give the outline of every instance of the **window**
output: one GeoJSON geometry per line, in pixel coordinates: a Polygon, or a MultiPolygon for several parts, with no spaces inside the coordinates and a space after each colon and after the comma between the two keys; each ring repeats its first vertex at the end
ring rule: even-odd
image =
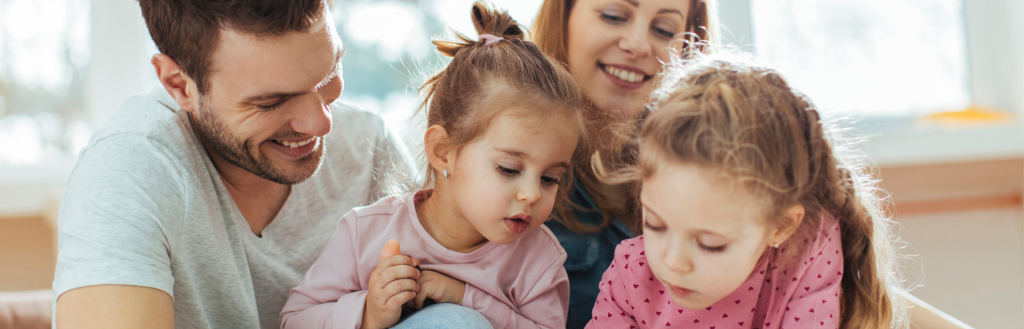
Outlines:
{"type": "MultiPolygon", "coordinates": [[[[437,53],[431,42],[431,37],[445,32],[448,26],[470,37],[476,37],[476,32],[470,20],[470,10],[473,0],[432,0],[410,1],[386,0],[358,0],[338,2],[333,10],[339,32],[348,49],[343,63],[344,67],[345,89],[342,99],[381,114],[391,127],[402,136],[403,140],[412,148],[422,143],[422,133],[426,128],[422,118],[410,120],[420,101],[417,91],[425,76],[449,61],[437,53]],[[389,17],[385,21],[379,17],[389,17]]],[[[542,0],[491,0],[497,6],[509,10],[510,15],[526,28],[531,25],[542,0]]]]}
{"type": "Polygon", "coordinates": [[[89,114],[83,111],[84,69],[89,60],[89,3],[85,0],[0,0],[0,141],[0,164],[37,163],[49,159],[70,157],[87,142],[91,130],[86,122],[89,114]]]}
{"type": "Polygon", "coordinates": [[[814,0],[750,0],[752,30],[758,57],[767,64],[782,70],[795,86],[810,96],[822,110],[871,115],[903,115],[962,109],[970,102],[962,0],[901,0],[879,1],[841,0],[820,1],[814,0]]]}

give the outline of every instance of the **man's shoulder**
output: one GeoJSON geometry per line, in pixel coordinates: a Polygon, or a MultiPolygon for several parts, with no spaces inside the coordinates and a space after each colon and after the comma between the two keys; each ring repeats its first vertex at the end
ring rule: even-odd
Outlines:
{"type": "Polygon", "coordinates": [[[93,141],[98,141],[110,136],[121,134],[129,134],[156,140],[160,140],[168,138],[183,138],[189,130],[187,116],[183,115],[179,107],[169,95],[162,89],[155,89],[150,93],[132,95],[125,100],[121,107],[93,136],[93,141]]]}

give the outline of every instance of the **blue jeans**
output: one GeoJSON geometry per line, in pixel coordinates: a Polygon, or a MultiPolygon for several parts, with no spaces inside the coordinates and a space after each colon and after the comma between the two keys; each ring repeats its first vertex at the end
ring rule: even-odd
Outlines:
{"type": "MultiPolygon", "coordinates": [[[[571,231],[557,221],[551,220],[544,223],[557,238],[567,253],[567,258],[564,265],[570,282],[570,299],[566,329],[584,328],[589,321],[599,292],[599,283],[605,271],[610,265],[614,257],[615,248],[621,241],[632,237],[631,233],[621,221],[617,220],[601,231],[590,234],[583,234],[571,231]]],[[[585,224],[598,225],[603,219],[602,214],[585,190],[582,184],[576,182],[571,198],[574,203],[585,209],[572,213],[578,221],[585,224]]]]}
{"type": "Polygon", "coordinates": [[[484,328],[489,329],[493,328],[487,319],[476,310],[466,307],[449,303],[437,303],[425,307],[413,313],[408,317],[391,328],[394,329],[406,329],[429,328],[449,329],[470,328],[484,328]]]}

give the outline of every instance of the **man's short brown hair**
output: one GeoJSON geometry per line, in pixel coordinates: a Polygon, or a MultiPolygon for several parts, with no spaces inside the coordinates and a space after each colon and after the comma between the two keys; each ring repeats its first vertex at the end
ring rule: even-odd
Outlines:
{"type": "Polygon", "coordinates": [[[149,31],[160,52],[175,60],[185,73],[194,80],[200,94],[205,94],[209,88],[207,77],[209,70],[211,53],[215,49],[222,28],[263,36],[275,36],[294,31],[308,31],[324,12],[329,9],[334,0],[138,0],[149,31]]]}

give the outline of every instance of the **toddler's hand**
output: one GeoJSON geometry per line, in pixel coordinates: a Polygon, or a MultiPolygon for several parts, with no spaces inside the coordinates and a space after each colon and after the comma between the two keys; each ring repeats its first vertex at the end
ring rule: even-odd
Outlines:
{"type": "Polygon", "coordinates": [[[414,300],[409,301],[415,309],[422,309],[425,299],[431,299],[438,303],[450,303],[462,305],[464,295],[466,288],[466,283],[437,272],[429,270],[425,270],[417,281],[421,289],[417,292],[414,300]]]}
{"type": "MultiPolygon", "coordinates": [[[[362,328],[386,328],[395,325],[400,318],[402,305],[414,299],[421,286],[415,281],[421,278],[421,273],[415,267],[420,265],[419,260],[403,255],[394,255],[384,257],[370,276],[368,290],[362,318],[362,328]]],[[[387,247],[383,253],[390,253],[387,247]]]]}

